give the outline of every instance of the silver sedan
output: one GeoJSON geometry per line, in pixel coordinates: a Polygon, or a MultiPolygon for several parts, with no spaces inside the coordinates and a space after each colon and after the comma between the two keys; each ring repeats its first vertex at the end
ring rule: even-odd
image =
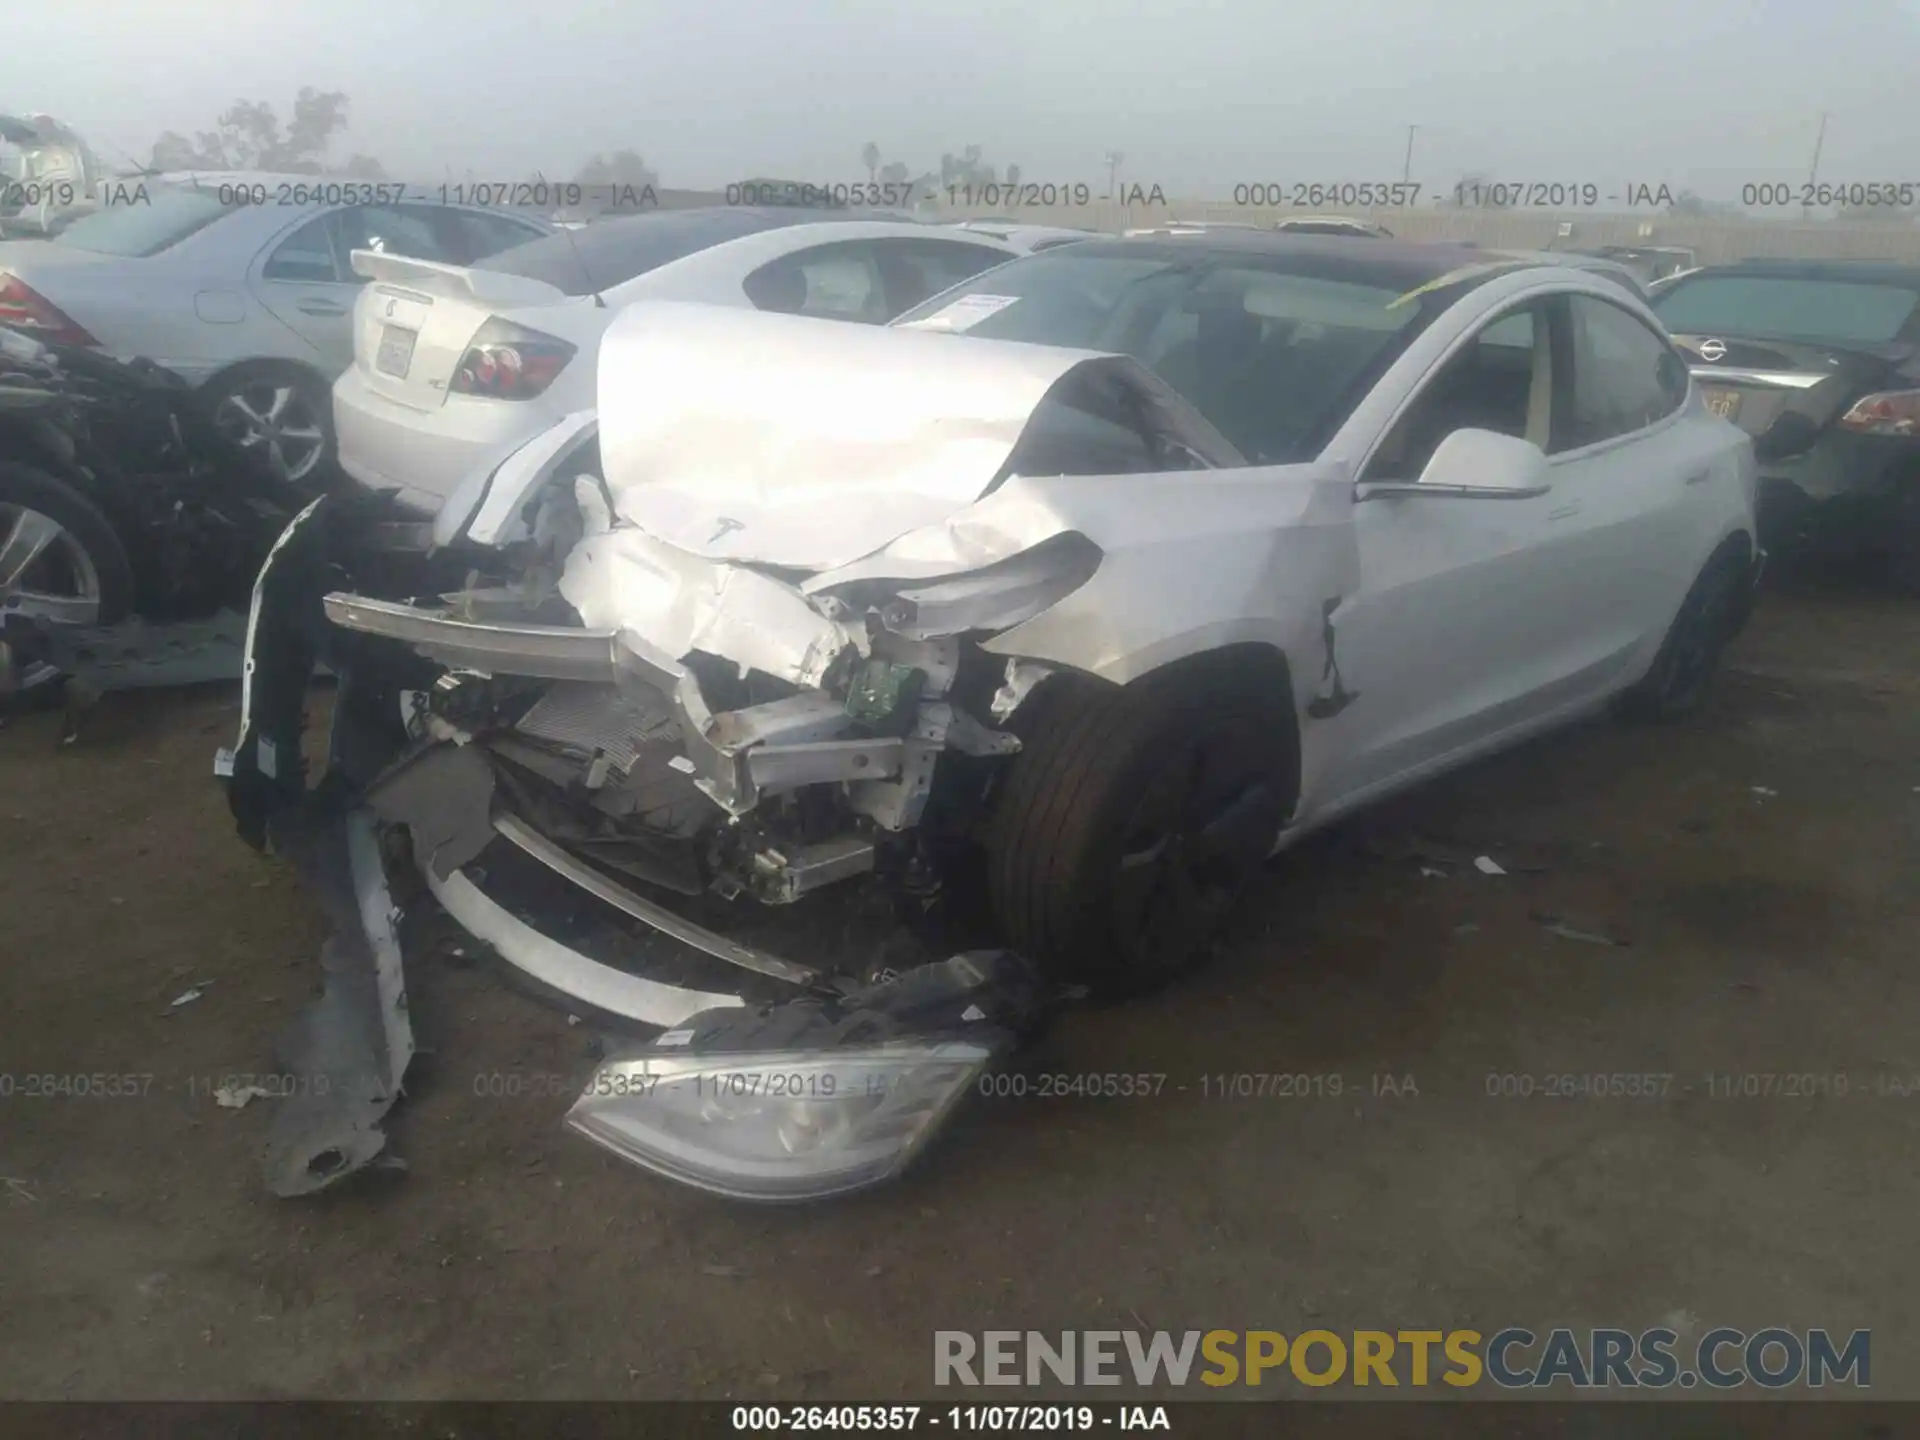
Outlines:
{"type": "Polygon", "coordinates": [[[60,344],[96,346],[120,358],[147,356],[206,389],[222,428],[243,444],[261,449],[284,476],[301,480],[333,457],[330,384],[353,361],[352,304],[362,281],[347,259],[358,248],[464,265],[552,231],[550,223],[518,212],[442,203],[436,188],[312,176],[233,173],[106,181],[101,188],[101,208],[50,239],[0,242],[0,323],[60,344]]]}

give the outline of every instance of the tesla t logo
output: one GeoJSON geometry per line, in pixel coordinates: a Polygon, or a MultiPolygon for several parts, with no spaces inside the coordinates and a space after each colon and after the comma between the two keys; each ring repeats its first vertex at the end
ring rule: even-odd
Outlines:
{"type": "Polygon", "coordinates": [[[386,317],[391,317],[395,314],[397,306],[397,300],[390,299],[387,303],[384,313],[386,317]]]}
{"type": "Polygon", "coordinates": [[[709,545],[715,544],[728,534],[734,531],[744,529],[744,522],[728,517],[720,517],[716,529],[708,541],[709,545]]]}
{"type": "Polygon", "coordinates": [[[1699,355],[1704,359],[1710,362],[1717,362],[1725,357],[1728,348],[1725,343],[1718,339],[1709,339],[1702,342],[1698,348],[1699,355]]]}

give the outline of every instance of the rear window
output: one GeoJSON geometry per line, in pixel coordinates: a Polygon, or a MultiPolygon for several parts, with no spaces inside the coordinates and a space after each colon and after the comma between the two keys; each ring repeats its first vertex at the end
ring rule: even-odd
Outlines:
{"type": "Polygon", "coordinates": [[[568,295],[585,295],[614,286],[671,262],[740,236],[788,224],[801,217],[774,217],[738,210],[653,213],[609,219],[575,230],[567,230],[507,249],[485,259],[476,268],[523,276],[555,285],[568,295]]]}
{"type": "Polygon", "coordinates": [[[1836,280],[1736,275],[1699,277],[1680,281],[1654,299],[1654,309],[1670,332],[1835,342],[1882,343],[1898,337],[1920,301],[1920,292],[1907,287],[1836,280]]]}
{"type": "Polygon", "coordinates": [[[75,221],[54,238],[52,243],[93,252],[126,257],[146,257],[162,252],[230,212],[235,206],[220,201],[214,188],[199,189],[148,184],[140,202],[109,205],[75,221]]]}

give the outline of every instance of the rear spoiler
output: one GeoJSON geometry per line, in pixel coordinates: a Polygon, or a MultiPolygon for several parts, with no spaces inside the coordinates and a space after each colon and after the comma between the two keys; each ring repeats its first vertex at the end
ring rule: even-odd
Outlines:
{"type": "Polygon", "coordinates": [[[536,305],[553,303],[570,298],[559,287],[532,278],[409,257],[375,250],[357,249],[351,253],[352,268],[356,274],[430,295],[469,299],[490,305],[536,305]]]}

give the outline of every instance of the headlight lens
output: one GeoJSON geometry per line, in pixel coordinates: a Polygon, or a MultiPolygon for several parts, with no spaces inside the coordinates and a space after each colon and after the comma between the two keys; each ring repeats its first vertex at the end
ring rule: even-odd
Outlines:
{"type": "Polygon", "coordinates": [[[602,1064],[567,1117],[571,1127],[617,1154],[668,1177],[732,1198],[769,1201],[816,1199],[867,1187],[898,1174],[929,1139],[993,1054],[976,1042],[897,1042],[835,1052],[762,1052],[678,1057],[648,1051],[602,1064]]]}

